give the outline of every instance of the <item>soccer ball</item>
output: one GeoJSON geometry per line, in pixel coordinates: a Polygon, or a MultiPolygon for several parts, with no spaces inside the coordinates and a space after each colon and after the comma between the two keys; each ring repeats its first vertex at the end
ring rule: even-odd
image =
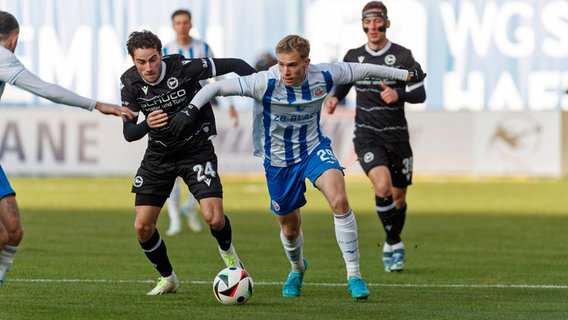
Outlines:
{"type": "Polygon", "coordinates": [[[227,267],[219,272],[216,276],[213,282],[213,291],[218,301],[226,305],[238,305],[246,303],[252,295],[253,291],[253,281],[252,279],[246,270],[236,267],[227,267]]]}

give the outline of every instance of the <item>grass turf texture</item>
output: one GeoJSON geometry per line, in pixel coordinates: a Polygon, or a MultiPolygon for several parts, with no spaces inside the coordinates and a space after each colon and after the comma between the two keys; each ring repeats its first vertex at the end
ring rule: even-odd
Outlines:
{"type": "MultiPolygon", "coordinates": [[[[308,193],[308,204],[303,210],[304,250],[311,267],[305,275],[301,298],[281,298],[281,287],[290,269],[279,240],[276,218],[268,211],[268,197],[263,179],[224,178],[226,212],[232,221],[234,241],[239,254],[255,282],[255,293],[246,305],[236,307],[220,305],[215,299],[211,288],[214,275],[225,267],[218,254],[215,241],[207,231],[195,235],[187,228],[179,235],[165,238],[171,260],[182,283],[177,294],[152,297],[146,296],[158,277],[139,247],[133,228],[134,212],[129,178],[14,178],[10,180],[17,192],[25,233],[25,237],[6,282],[0,289],[0,319],[290,319],[561,319],[568,315],[568,254],[565,245],[568,241],[568,221],[566,200],[568,181],[558,180],[448,180],[417,180],[409,190],[409,210],[403,238],[407,249],[407,267],[403,272],[388,274],[383,271],[380,250],[384,235],[373,207],[373,192],[367,179],[348,179],[347,184],[351,204],[357,216],[363,278],[370,284],[371,296],[367,302],[354,303],[346,287],[344,264],[335,241],[332,218],[324,197],[310,186],[308,193]]],[[[163,235],[167,228],[167,215],[164,211],[158,225],[163,235]]]]}

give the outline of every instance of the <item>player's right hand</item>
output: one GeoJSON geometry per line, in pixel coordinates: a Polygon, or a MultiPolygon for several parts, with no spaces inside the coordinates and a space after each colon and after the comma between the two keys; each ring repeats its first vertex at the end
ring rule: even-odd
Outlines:
{"type": "Polygon", "coordinates": [[[333,114],[339,102],[338,98],[329,96],[324,100],[324,104],[326,108],[327,113],[329,114],[333,114]]]}
{"type": "Polygon", "coordinates": [[[183,136],[184,132],[189,129],[195,120],[199,111],[199,110],[195,105],[189,104],[188,106],[182,109],[173,116],[169,123],[170,129],[174,136],[178,137],[183,136]]]}
{"type": "Polygon", "coordinates": [[[157,109],[159,110],[152,111],[148,116],[146,120],[148,125],[151,129],[156,129],[161,128],[167,125],[168,120],[168,116],[166,112],[161,109],[157,109]]]}

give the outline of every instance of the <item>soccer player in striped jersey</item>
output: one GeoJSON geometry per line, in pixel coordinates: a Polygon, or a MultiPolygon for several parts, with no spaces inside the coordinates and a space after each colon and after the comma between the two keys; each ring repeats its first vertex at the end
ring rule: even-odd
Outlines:
{"type": "MultiPolygon", "coordinates": [[[[171,17],[172,23],[172,27],[176,34],[176,38],[168,43],[163,48],[163,55],[174,54],[180,54],[187,58],[191,59],[209,57],[213,58],[214,55],[208,43],[202,40],[191,36],[190,33],[192,26],[192,18],[190,10],[178,9],[173,12],[171,17]]],[[[180,180],[178,177],[167,201],[168,215],[170,219],[170,223],[165,235],[172,236],[178,234],[182,231],[181,215],[186,217],[191,230],[195,232],[200,232],[202,228],[196,208],[197,201],[190,192],[180,208],[181,193],[180,180]]],[[[235,127],[238,125],[238,115],[234,106],[230,100],[228,111],[235,127]]],[[[201,81],[202,85],[206,84],[206,81],[201,81]]]]}
{"type": "MultiPolygon", "coordinates": [[[[408,85],[402,81],[396,81],[382,77],[369,77],[354,84],[356,91],[356,105],[354,145],[361,166],[371,181],[375,191],[374,201],[376,210],[386,233],[382,256],[385,272],[402,271],[405,263],[405,248],[401,238],[407,210],[406,199],[407,188],[412,182],[413,156],[409,140],[409,132],[404,109],[405,103],[420,103],[425,101],[426,94],[423,82],[408,85]]],[[[387,39],[386,32],[390,24],[386,7],[381,1],[371,1],[365,5],[362,11],[362,25],[369,41],[365,45],[348,51],[344,58],[345,62],[359,62],[406,68],[412,66],[415,62],[411,51],[387,39]]],[[[352,85],[338,85],[335,91],[325,103],[329,113],[333,113],[339,101],[346,96],[352,85]]]]}
{"type": "MultiPolygon", "coordinates": [[[[43,81],[24,67],[14,54],[19,35],[19,24],[13,15],[4,11],[0,11],[0,97],[2,96],[6,83],[10,84],[34,94],[58,103],[77,107],[91,111],[95,108],[104,114],[120,116],[125,120],[135,116],[130,110],[117,105],[100,102],[80,96],[60,86],[43,81]]],[[[23,237],[23,233],[18,206],[15,197],[16,193],[12,188],[0,164],[0,286],[1,286],[12,264],[19,245],[23,237]]]]}
{"type": "Polygon", "coordinates": [[[299,297],[307,264],[303,256],[303,238],[300,210],[305,204],[306,178],[326,197],[333,213],[336,239],[346,264],[348,285],[352,297],[357,300],[367,299],[370,293],[360,274],[358,238],[355,216],[348,202],[345,187],[343,169],[332,151],[330,139],[323,135],[320,125],[321,110],[324,99],[334,85],[350,83],[371,76],[402,80],[422,80],[423,74],[418,63],[411,71],[367,64],[357,64],[340,62],[328,64],[310,64],[310,46],[308,40],[296,35],[290,35],[283,38],[276,46],[277,64],[268,70],[233,79],[229,79],[206,85],[194,98],[189,106],[169,122],[173,132],[183,132],[185,126],[192,123],[198,111],[214,96],[240,95],[255,98],[253,133],[255,155],[264,157],[265,172],[270,198],[270,208],[276,215],[281,228],[280,238],[292,269],[282,290],[283,297],[299,297]]]}

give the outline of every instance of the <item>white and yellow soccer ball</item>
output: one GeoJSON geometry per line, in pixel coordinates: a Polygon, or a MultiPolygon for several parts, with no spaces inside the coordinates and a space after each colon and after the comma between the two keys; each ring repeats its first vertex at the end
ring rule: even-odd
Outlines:
{"type": "Polygon", "coordinates": [[[215,277],[213,284],[213,291],[215,296],[218,301],[225,305],[240,305],[246,303],[251,297],[253,293],[253,281],[252,279],[246,270],[236,267],[227,267],[219,272],[215,277]]]}

